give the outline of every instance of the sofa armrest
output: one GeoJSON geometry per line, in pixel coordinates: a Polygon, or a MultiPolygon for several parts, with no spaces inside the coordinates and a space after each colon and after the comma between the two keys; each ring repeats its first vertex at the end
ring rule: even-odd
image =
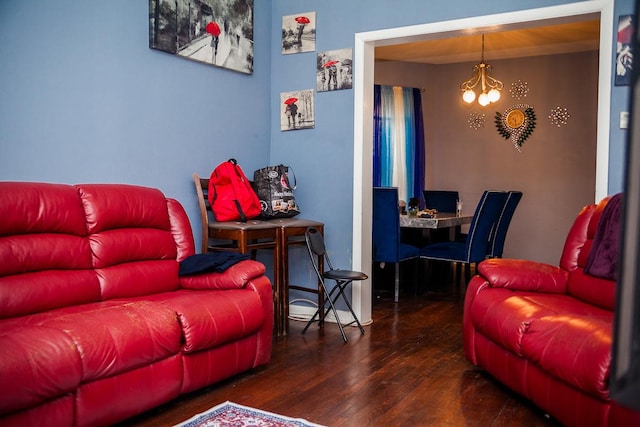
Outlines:
{"type": "Polygon", "coordinates": [[[223,272],[213,272],[189,276],[180,277],[180,287],[184,289],[198,290],[219,289],[217,290],[230,289],[237,289],[244,288],[249,281],[265,274],[266,268],[262,263],[251,260],[244,260],[233,265],[223,272]]]}
{"type": "Polygon", "coordinates": [[[558,267],[547,264],[526,260],[508,259],[491,259],[481,262],[478,266],[478,273],[485,278],[491,287],[498,287],[507,288],[512,290],[554,293],[566,293],[568,277],[569,273],[563,270],[558,267]]]}

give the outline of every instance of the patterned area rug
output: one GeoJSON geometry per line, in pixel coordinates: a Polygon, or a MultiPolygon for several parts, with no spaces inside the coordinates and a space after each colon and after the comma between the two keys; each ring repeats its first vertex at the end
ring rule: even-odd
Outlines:
{"type": "Polygon", "coordinates": [[[175,426],[176,427],[248,427],[323,427],[300,418],[291,418],[237,404],[227,401],[193,417],[186,421],[175,426]]]}

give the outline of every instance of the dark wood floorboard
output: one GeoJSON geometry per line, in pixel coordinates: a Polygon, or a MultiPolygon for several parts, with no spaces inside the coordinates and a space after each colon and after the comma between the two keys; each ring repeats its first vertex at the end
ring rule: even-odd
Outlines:
{"type": "Polygon", "coordinates": [[[389,296],[376,297],[373,306],[373,323],[365,327],[366,333],[363,337],[355,327],[346,328],[349,341],[344,345],[336,324],[327,323],[323,330],[313,324],[305,335],[300,334],[305,323],[291,320],[289,336],[274,338],[272,360],[268,365],[240,375],[208,388],[185,396],[124,423],[129,426],[171,426],[226,400],[293,417],[299,417],[328,426],[417,426],[421,425],[448,426],[554,426],[558,425],[524,399],[511,392],[464,358],[462,347],[462,297],[440,292],[429,292],[419,296],[403,295],[400,303],[394,304],[389,296]]]}

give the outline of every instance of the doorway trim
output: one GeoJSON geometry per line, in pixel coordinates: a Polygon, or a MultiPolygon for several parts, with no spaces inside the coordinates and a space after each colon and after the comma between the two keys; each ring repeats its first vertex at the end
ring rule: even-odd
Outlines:
{"type": "Polygon", "coordinates": [[[372,175],[373,99],[375,47],[405,43],[419,40],[443,38],[483,31],[492,31],[531,27],[533,23],[540,24],[547,21],[571,20],[584,15],[600,13],[600,27],[597,126],[596,175],[595,202],[606,196],[608,189],[608,175],[612,54],[613,38],[613,3],[609,0],[592,0],[569,4],[490,15],[359,33],[355,34],[354,58],[356,66],[354,70],[354,142],[352,239],[353,269],[365,272],[370,278],[365,282],[354,283],[352,290],[352,306],[363,323],[371,320],[372,287],[371,282],[371,246],[372,220],[370,213],[372,205],[372,175]]]}

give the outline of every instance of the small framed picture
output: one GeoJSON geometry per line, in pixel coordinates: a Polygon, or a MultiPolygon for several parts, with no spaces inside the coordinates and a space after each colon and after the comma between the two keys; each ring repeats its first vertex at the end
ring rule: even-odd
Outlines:
{"type": "Polygon", "coordinates": [[[307,12],[295,15],[283,16],[282,21],[282,54],[291,54],[315,51],[316,39],[316,12],[307,12]]]}
{"type": "Polygon", "coordinates": [[[623,15],[619,17],[617,33],[616,51],[615,82],[615,86],[623,86],[631,84],[631,77],[633,64],[632,41],[634,37],[634,26],[633,22],[635,18],[633,15],[623,15]]]}
{"type": "Polygon", "coordinates": [[[280,93],[280,109],[281,131],[288,131],[304,129],[311,129],[315,127],[314,106],[314,93],[313,89],[301,90],[280,93]]]}
{"type": "Polygon", "coordinates": [[[350,48],[336,50],[319,52],[317,56],[316,78],[317,84],[317,92],[348,89],[352,89],[352,49],[350,48]]]}

